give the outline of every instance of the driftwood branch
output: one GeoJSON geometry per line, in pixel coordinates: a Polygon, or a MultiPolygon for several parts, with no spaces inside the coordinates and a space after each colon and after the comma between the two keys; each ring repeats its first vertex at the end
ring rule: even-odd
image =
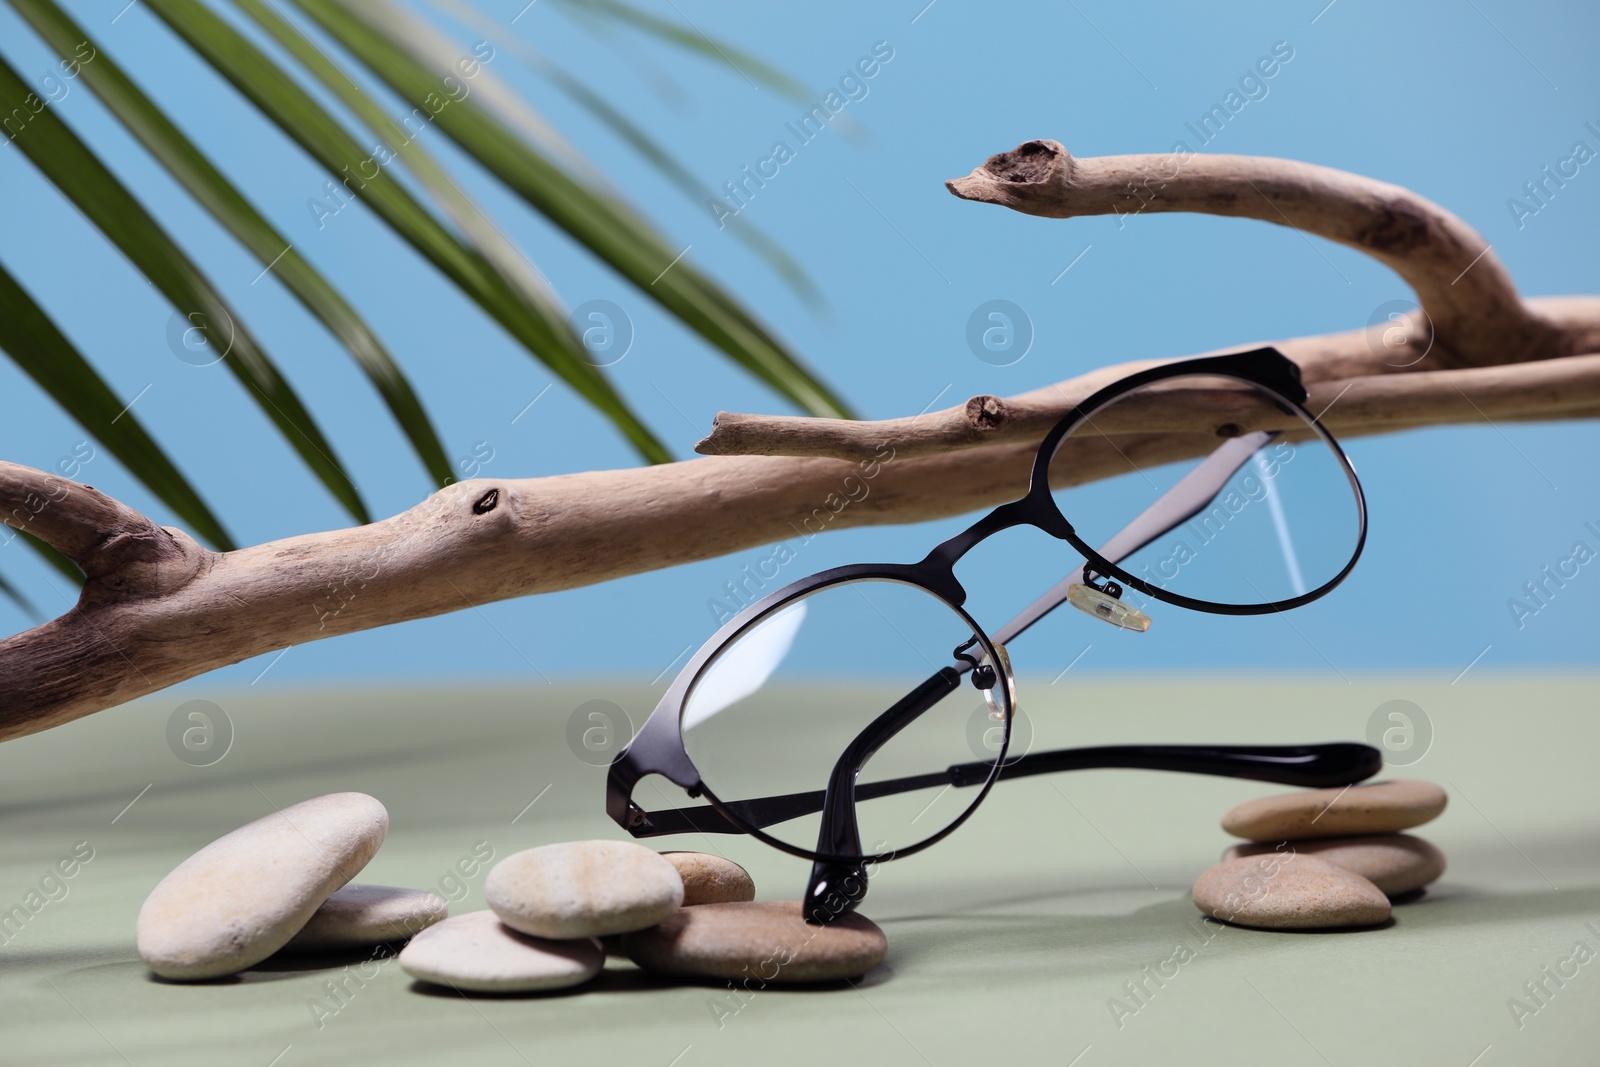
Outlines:
{"type": "MultiPolygon", "coordinates": [[[[1320,380],[1309,374],[1307,408],[1337,435],[1348,436],[1441,424],[1481,422],[1486,419],[1581,418],[1600,411],[1600,353],[1553,358],[1536,363],[1395,374],[1379,373],[1320,380]]],[[[1098,388],[1150,363],[1140,361],[1109,368],[1012,398],[977,396],[960,405],[915,417],[866,422],[815,418],[718,413],[711,432],[696,448],[711,455],[775,455],[861,458],[886,443],[905,457],[1013,442],[1038,442],[1051,427],[1098,388]]],[[[1173,392],[1162,404],[1121,405],[1096,419],[1097,429],[1105,433],[1196,432],[1215,435],[1225,423],[1246,430],[1287,428],[1291,423],[1270,418],[1271,412],[1216,407],[1208,398],[1173,392]]],[[[1600,318],[1600,299],[1592,310],[1600,318]]],[[[1280,344],[1287,354],[1294,345],[1280,344]]]]}
{"type": "MultiPolygon", "coordinates": [[[[1130,363],[1013,398],[976,397],[961,406],[911,419],[862,422],[722,414],[699,447],[711,457],[655,467],[520,480],[477,480],[450,485],[403,514],[359,528],[310,534],[226,553],[215,552],[92,489],[27,467],[0,462],[0,521],[43,538],[75,562],[87,576],[79,601],[67,615],[0,641],[0,740],[35,732],[118,704],[219,667],[288,646],[508,598],[564,589],[846,527],[941,518],[1014,499],[1024,490],[1037,442],[1052,423],[1096,388],[1143,364],[1130,363]]],[[[950,184],[959,195],[1053,216],[1137,210],[1195,210],[1285,222],[1368,251],[1399,271],[1417,290],[1422,311],[1400,339],[1363,330],[1275,342],[1302,370],[1315,412],[1345,437],[1448,422],[1600,417],[1600,296],[1520,300],[1503,268],[1466,224],[1403,189],[1295,162],[1234,157],[1188,157],[1173,173],[1169,156],[1073,160],[1055,142],[1030,142],[950,184]]],[[[1219,422],[1262,417],[1190,402],[1141,408],[1132,423],[1105,426],[1114,437],[1073,438],[1069,460],[1051,468],[1073,483],[1091,481],[1134,462],[1157,464],[1211,448],[1219,422]]]]}
{"type": "Polygon", "coordinates": [[[1330,168],[1289,160],[1222,155],[1136,155],[1075,159],[1056,141],[1035,140],[993,157],[966,177],[946,182],[954,195],[1048,217],[1176,211],[1251,218],[1299,229],[1354,247],[1390,266],[1412,286],[1435,329],[1437,365],[1478,365],[1514,362],[1600,350],[1600,336],[1574,336],[1520,301],[1510,276],[1485,239],[1453,214],[1404,188],[1330,168]]]}

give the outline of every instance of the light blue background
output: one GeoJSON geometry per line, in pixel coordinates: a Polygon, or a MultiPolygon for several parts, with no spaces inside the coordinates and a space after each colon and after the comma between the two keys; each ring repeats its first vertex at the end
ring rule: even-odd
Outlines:
{"type": "MultiPolygon", "coordinates": [[[[1046,221],[954,199],[941,183],[1030,137],[1057,138],[1079,155],[1169,151],[1248,69],[1282,40],[1295,56],[1205,150],[1301,158],[1405,185],[1461,214],[1493,244],[1525,294],[1600,293],[1600,164],[1590,164],[1520,230],[1505,202],[1581,139],[1598,149],[1600,12],[1591,4],[1469,0],[1400,6],[1365,3],[1141,4],[806,3],[738,5],[681,0],[673,10],[792,71],[820,94],[879,40],[895,54],[847,111],[856,133],[835,126],[803,149],[745,210],[811,271],[831,308],[816,318],[711,217],[501,49],[489,70],[523,91],[705,270],[728,284],[869,417],[901,416],[984,392],[1011,395],[1106,364],[1363,326],[1381,304],[1410,295],[1393,273],[1352,251],[1269,224],[1181,215],[1046,221]],[[1037,332],[1028,357],[1001,369],[976,359],[963,339],[969,312],[994,297],[1021,305],[1037,332]]],[[[1371,535],[1365,560],[1341,590],[1289,617],[1227,620],[1160,606],[1152,632],[1136,638],[1066,612],[1012,649],[1019,670],[1103,672],[1292,671],[1330,680],[1405,669],[1448,681],[1477,659],[1476,672],[1592,665],[1600,622],[1600,564],[1591,564],[1519,631],[1506,602],[1581,540],[1600,550],[1594,425],[1459,426],[1349,442],[1370,497],[1371,535]]],[[[74,2],[69,9],[316,264],[334,277],[408,367],[454,457],[492,446],[486,477],[534,476],[634,464],[621,438],[558,384],[513,426],[511,419],[553,379],[360,207],[347,208],[319,231],[306,204],[325,176],[138,5],[110,25],[118,4],[74,2]]],[[[0,256],[127,400],[151,386],[135,408],[244,544],[349,524],[226,371],[180,363],[165,343],[170,308],[15,149],[0,148],[0,256]]],[[[732,557],[307,645],[224,669],[194,684],[281,685],[312,679],[656,677],[715,626],[706,601],[766,548],[732,557]]],[[[302,392],[378,516],[403,511],[429,491],[423,472],[350,358],[269,278],[182,193],[77,83],[57,108],[200,259],[302,392]]],[[[733,70],[620,32],[601,42],[545,1],[527,10],[513,31],[557,57],[650,130],[711,187],[761,159],[803,108],[753,87],[733,70]]],[[[687,457],[717,410],[789,410],[469,165],[469,185],[569,302],[608,298],[630,312],[638,338],[613,380],[679,456],[687,457]]],[[[1072,566],[1058,545],[1016,532],[980,550],[962,567],[979,617],[995,625],[1072,566]]],[[[85,435],[8,363],[0,362],[0,456],[52,467],[85,435]]],[[[961,525],[956,521],[828,534],[801,548],[785,579],[844,562],[913,560],[961,525]]],[[[16,544],[0,552],[0,571],[53,611],[67,607],[51,573],[16,544]]],[[[54,60],[14,14],[0,10],[0,41],[9,60],[36,83],[54,60]]],[[[102,451],[83,478],[167,523],[173,517],[102,451]]],[[[524,0],[495,0],[481,9],[505,24],[524,0]]],[[[25,628],[26,616],[0,602],[0,631],[25,628]]],[[[458,164],[462,157],[433,130],[426,142],[458,164]]]]}

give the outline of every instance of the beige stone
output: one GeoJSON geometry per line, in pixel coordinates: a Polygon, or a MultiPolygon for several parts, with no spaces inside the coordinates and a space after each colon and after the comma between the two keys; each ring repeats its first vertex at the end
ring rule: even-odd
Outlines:
{"type": "Polygon", "coordinates": [[[750,901],[755,899],[755,886],[749,873],[739,864],[718,856],[694,852],[666,852],[661,855],[678,871],[684,886],[683,906],[750,901]]]}
{"type": "Polygon", "coordinates": [[[1388,898],[1373,883],[1353,872],[1322,859],[1302,854],[1274,854],[1226,859],[1201,874],[1193,888],[1193,902],[1208,916],[1237,925],[1270,929],[1305,929],[1371,926],[1388,920],[1392,911],[1388,898]]]}
{"type": "Polygon", "coordinates": [[[624,933],[652,926],[677,910],[684,899],[684,883],[673,865],[655,851],[629,842],[597,840],[548,845],[515,853],[496,864],[484,881],[485,900],[503,922],[519,931],[539,937],[565,939],[624,933]]]}
{"type": "Polygon", "coordinates": [[[448,918],[422,931],[402,949],[397,959],[402,970],[418,980],[463,990],[489,992],[533,992],[567,988],[591,980],[602,968],[604,955],[598,942],[590,938],[556,941],[524,935],[503,925],[492,911],[482,910],[448,918]]]}
{"type": "Polygon", "coordinates": [[[664,974],[739,980],[750,990],[764,985],[836,980],[860,975],[881,963],[887,951],[887,938],[878,926],[859,914],[847,914],[823,927],[805,923],[799,902],[751,902],[703,904],[681,909],[655,927],[624,936],[623,949],[641,967],[664,974]]]}
{"type": "Polygon", "coordinates": [[[1233,807],[1221,819],[1222,828],[1235,836],[1262,842],[1394,832],[1425,824],[1439,815],[1448,803],[1444,789],[1433,783],[1416,780],[1397,780],[1366,785],[1303,791],[1257,798],[1233,807]]]}
{"type": "Polygon", "coordinates": [[[385,837],[389,820],[383,805],[366,794],[348,792],[314,798],[281,809],[221,837],[182,862],[154,888],[140,910],[136,924],[136,948],[147,965],[160,977],[188,980],[214,978],[242,971],[278,951],[305,925],[320,905],[366,865],[385,837]]]}
{"type": "Polygon", "coordinates": [[[1378,834],[1333,838],[1309,839],[1276,843],[1257,842],[1232,846],[1224,855],[1224,859],[1291,851],[1328,861],[1362,876],[1392,897],[1423,887],[1438,879],[1446,869],[1446,856],[1435,845],[1420,838],[1405,834],[1378,834]]]}
{"type": "Polygon", "coordinates": [[[409,938],[448,916],[448,903],[444,898],[430,891],[369,884],[349,884],[334,892],[313,914],[309,921],[284,947],[284,952],[322,952],[377,945],[409,938]]]}

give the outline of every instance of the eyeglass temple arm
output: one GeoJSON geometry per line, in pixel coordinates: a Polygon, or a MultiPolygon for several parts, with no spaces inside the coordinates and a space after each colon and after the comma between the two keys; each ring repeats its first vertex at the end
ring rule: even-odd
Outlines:
{"type": "MultiPolygon", "coordinates": [[[[1381,752],[1366,744],[1338,742],[1317,745],[1273,746],[1136,745],[1075,748],[1027,754],[1003,766],[999,777],[1006,779],[1083,769],[1144,769],[1237,778],[1312,788],[1349,785],[1372,777],[1383,768],[1381,752]]],[[[980,785],[989,777],[992,761],[976,761],[952,765],[943,771],[855,785],[855,799],[859,801],[935,787],[980,785]]],[[[709,805],[644,813],[644,824],[629,827],[635,837],[650,837],[692,832],[737,834],[746,832],[709,805]]],[[[824,810],[824,789],[724,804],[749,826],[763,828],[824,810]]]]}
{"type": "MultiPolygon", "coordinates": [[[[1231,479],[1257,451],[1278,436],[1278,432],[1254,431],[1226,441],[1100,548],[1100,555],[1114,563],[1118,563],[1204,510],[1231,479]]],[[[1070,587],[1083,581],[1085,568],[1080,568],[1059,582],[996,632],[992,639],[1001,644],[1007,644],[1065,601],[1070,587]]]]}
{"type": "MultiPolygon", "coordinates": [[[[1376,775],[1384,766],[1381,752],[1369,745],[1351,742],[1336,742],[1315,745],[1271,746],[1136,745],[1091,747],[1030,753],[1002,766],[1000,778],[1007,779],[1071,770],[1109,768],[1157,770],[1245,779],[1314,788],[1350,785],[1376,775]]],[[[952,785],[981,784],[989,775],[990,762],[980,761],[950,766],[946,771],[952,785]]]]}

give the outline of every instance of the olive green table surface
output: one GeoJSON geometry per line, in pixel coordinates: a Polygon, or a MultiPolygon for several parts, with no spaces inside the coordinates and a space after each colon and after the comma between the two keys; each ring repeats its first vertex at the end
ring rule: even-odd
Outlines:
{"type": "MultiPolygon", "coordinates": [[[[1217,819],[1232,804],[1282,787],[1152,772],[1086,771],[1001,783],[969,823],[927,852],[880,867],[863,910],[888,933],[888,961],[856,983],[792,990],[668,984],[615,959],[590,987],[549,997],[468,997],[424,989],[381,955],[270,961],[236,979],[192,986],[154,981],[134,953],[134,919],[147,892],[174,866],[209,841],[282,805],[347,789],[377,796],[390,810],[389,838],[358,881],[433,888],[453,899],[452,912],[481,909],[484,865],[473,860],[557,841],[624,835],[602,813],[604,771],[578,757],[568,740],[569,717],[586,700],[611,699],[639,723],[654,701],[647,687],[604,684],[164,693],[0,748],[0,905],[12,915],[0,938],[0,1062],[294,1066],[339,1063],[517,1065],[608,1063],[668,1067],[720,1064],[1134,1064],[1415,1065],[1596,1064],[1600,1051],[1600,677],[1466,678],[1455,684],[1409,677],[1333,680],[1209,677],[1022,685],[1036,748],[1126,742],[1282,743],[1365,739],[1374,710],[1392,699],[1413,701],[1433,737],[1421,759],[1415,743],[1385,775],[1434,779],[1450,791],[1449,809],[1421,832],[1449,854],[1449,871],[1420,900],[1398,907],[1390,927],[1362,932],[1278,934],[1201,923],[1187,890],[1230,842],[1217,819]],[[234,735],[225,757],[192,767],[169,747],[168,720],[183,702],[205,696],[224,711],[234,735]]],[[[794,899],[803,887],[808,865],[743,837],[662,838],[659,847],[717,851],[749,867],[764,899],[794,899]]],[[[676,806],[682,791],[640,784],[648,806],[676,806]]]]}

